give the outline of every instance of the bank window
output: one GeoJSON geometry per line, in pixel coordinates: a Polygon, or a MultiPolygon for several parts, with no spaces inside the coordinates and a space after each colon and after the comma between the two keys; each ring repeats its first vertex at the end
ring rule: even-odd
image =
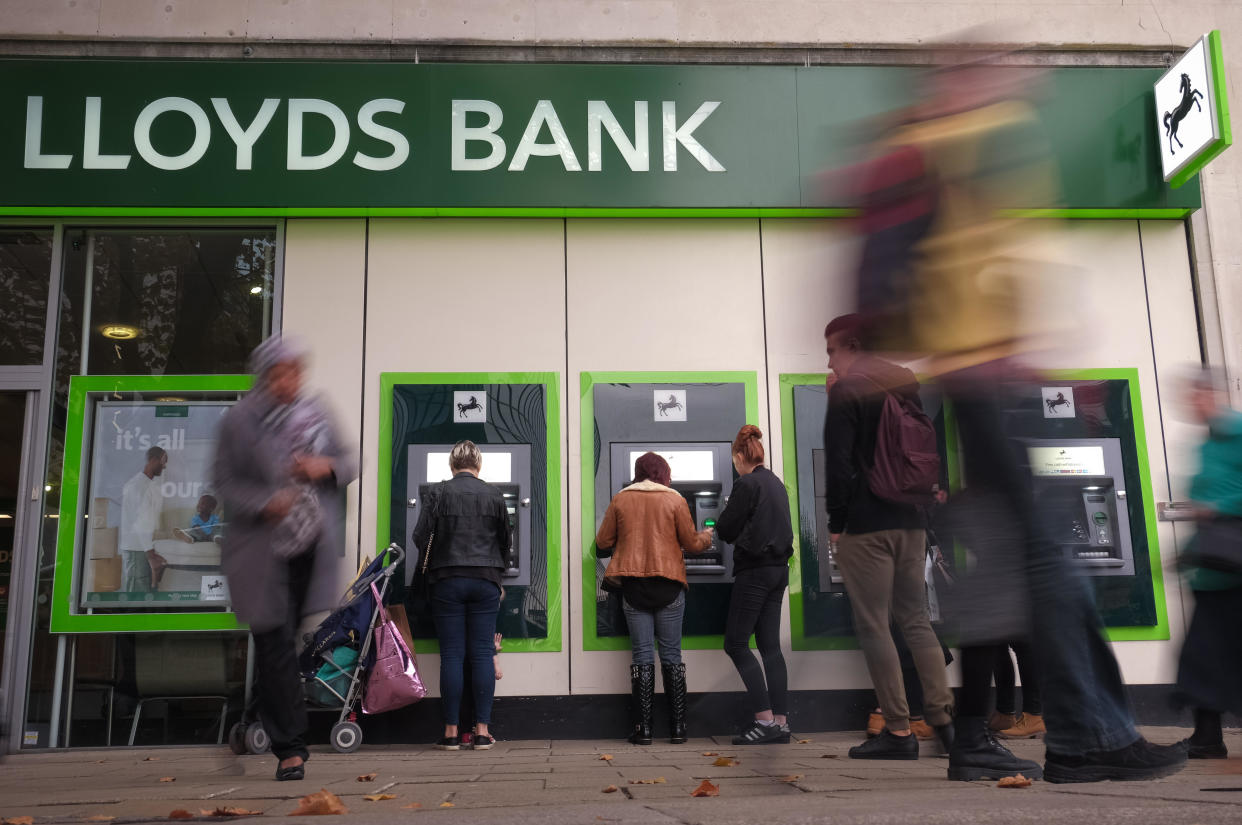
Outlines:
{"type": "Polygon", "coordinates": [[[0,366],[36,366],[43,363],[53,236],[52,231],[0,227],[0,293],[5,296],[0,302],[0,366]]]}
{"type": "Polygon", "coordinates": [[[276,233],[273,227],[253,228],[199,228],[77,229],[66,232],[60,355],[74,362],[63,365],[70,374],[154,375],[242,373],[249,352],[270,332],[276,262],[276,233]]]}

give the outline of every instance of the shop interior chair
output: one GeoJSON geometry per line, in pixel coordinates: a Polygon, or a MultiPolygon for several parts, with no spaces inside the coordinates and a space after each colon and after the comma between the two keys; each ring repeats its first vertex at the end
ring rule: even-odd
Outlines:
{"type": "Polygon", "coordinates": [[[231,689],[228,679],[228,639],[222,635],[171,633],[139,634],[136,639],[135,662],[135,680],[138,698],[127,744],[134,745],[143,708],[147,703],[189,700],[219,700],[221,705],[218,727],[217,745],[223,743],[231,689]]]}

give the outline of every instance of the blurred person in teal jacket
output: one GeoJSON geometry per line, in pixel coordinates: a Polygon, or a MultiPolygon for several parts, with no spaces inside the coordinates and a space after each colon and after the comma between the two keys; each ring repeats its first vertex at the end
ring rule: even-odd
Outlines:
{"type": "MultiPolygon", "coordinates": [[[[1190,496],[1198,511],[1200,531],[1186,551],[1190,562],[1187,581],[1195,597],[1195,607],[1181,654],[1174,702],[1193,709],[1195,728],[1189,742],[1189,758],[1222,759],[1228,756],[1223,740],[1221,719],[1224,712],[1242,713],[1242,619],[1242,572],[1226,569],[1227,565],[1205,561],[1206,547],[1199,546],[1204,540],[1206,526],[1212,525],[1211,542],[1242,542],[1242,413],[1229,406],[1221,375],[1208,369],[1190,381],[1189,400],[1195,418],[1208,427],[1208,435],[1200,449],[1200,470],[1191,482],[1190,496]]],[[[1242,546],[1236,554],[1242,560],[1242,546]]],[[[1219,558],[1219,551],[1209,555],[1219,558]]]]}

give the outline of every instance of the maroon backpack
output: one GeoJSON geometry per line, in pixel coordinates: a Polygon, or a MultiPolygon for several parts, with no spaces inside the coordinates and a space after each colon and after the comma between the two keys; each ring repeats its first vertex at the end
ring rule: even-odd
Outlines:
{"type": "MultiPolygon", "coordinates": [[[[930,503],[940,483],[940,458],[935,429],[930,419],[911,398],[885,390],[877,431],[873,464],[867,473],[868,487],[879,498],[897,503],[918,504],[930,503]]],[[[869,380],[884,389],[876,380],[867,376],[869,380]]]]}

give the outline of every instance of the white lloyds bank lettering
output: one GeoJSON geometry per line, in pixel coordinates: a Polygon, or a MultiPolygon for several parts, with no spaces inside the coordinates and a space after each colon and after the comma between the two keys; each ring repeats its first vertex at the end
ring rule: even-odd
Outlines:
{"type": "Polygon", "coordinates": [[[348,148],[350,132],[348,120],[340,108],[326,100],[309,98],[293,98],[288,101],[288,136],[287,170],[315,170],[327,168],[341,159],[348,148]],[[323,153],[309,156],[303,153],[303,120],[306,114],[316,114],[326,117],[332,124],[334,135],[332,146],[323,153]]]}
{"type": "Polygon", "coordinates": [[[677,144],[680,143],[707,171],[720,172],[726,171],[724,166],[693,137],[693,133],[721,104],[717,101],[704,102],[679,128],[676,124],[676,103],[666,100],[663,104],[663,158],[665,171],[677,171],[677,144]]]}
{"type": "Polygon", "coordinates": [[[499,166],[504,160],[507,149],[504,140],[496,134],[503,121],[503,111],[496,103],[486,100],[453,100],[451,112],[451,170],[456,171],[486,171],[499,166]],[[492,148],[485,158],[467,158],[467,144],[471,142],[485,142],[492,148]],[[467,116],[471,111],[487,115],[487,123],[482,126],[467,126],[467,116]]]}
{"type": "Polygon", "coordinates": [[[100,152],[101,110],[101,97],[86,97],[83,157],[83,169],[127,169],[131,159],[131,155],[105,155],[100,152]]]}
{"type": "Polygon", "coordinates": [[[68,169],[74,157],[70,154],[43,154],[41,148],[43,96],[28,96],[25,139],[24,168],[31,169],[68,169]]]}
{"type": "Polygon", "coordinates": [[[279,107],[280,99],[266,98],[248,127],[243,128],[233,112],[229,101],[225,98],[212,98],[211,103],[226,132],[236,145],[236,158],[235,169],[240,170],[252,170],[253,146],[270,123],[279,107]]]}
{"type": "Polygon", "coordinates": [[[566,171],[581,171],[581,167],[562,124],[550,100],[541,100],[537,103],[509,166],[509,171],[523,171],[530,156],[559,156],[566,171]],[[537,140],[545,124],[547,125],[552,139],[552,143],[542,143],[537,140]]]}
{"type": "Polygon", "coordinates": [[[648,131],[648,101],[634,101],[634,141],[631,142],[608,105],[603,101],[593,100],[588,102],[587,117],[588,143],[588,171],[602,171],[602,145],[601,130],[606,131],[631,170],[645,172],[650,170],[648,131]]]}
{"type": "Polygon", "coordinates": [[[410,150],[408,140],[402,133],[395,129],[378,124],[374,121],[374,116],[382,111],[400,115],[406,106],[403,101],[385,98],[372,100],[362,106],[358,113],[358,121],[359,129],[368,136],[387,143],[393,147],[392,153],[384,158],[371,157],[360,152],[354,153],[353,164],[371,171],[386,171],[397,168],[408,159],[410,150]]]}
{"type": "Polygon", "coordinates": [[[172,171],[187,168],[200,160],[205,154],[210,143],[211,127],[207,114],[199,105],[184,97],[164,97],[156,100],[146,106],[140,113],[134,124],[134,143],[137,151],[144,161],[156,168],[172,171]],[[190,147],[182,154],[173,156],[165,155],[155,149],[150,138],[152,125],[159,116],[171,112],[179,112],[189,117],[194,125],[195,137],[190,147]]]}

